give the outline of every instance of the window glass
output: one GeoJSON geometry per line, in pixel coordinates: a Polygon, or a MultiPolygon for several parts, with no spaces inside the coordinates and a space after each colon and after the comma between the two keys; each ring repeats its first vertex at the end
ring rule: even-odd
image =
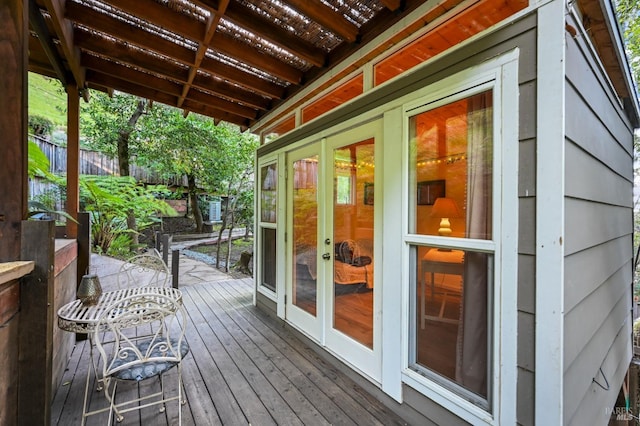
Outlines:
{"type": "Polygon", "coordinates": [[[411,356],[411,366],[418,371],[426,372],[437,381],[450,381],[480,397],[479,401],[486,401],[488,396],[490,356],[489,351],[489,295],[490,291],[488,283],[492,282],[493,256],[487,253],[419,246],[413,246],[412,250],[416,267],[416,284],[413,292],[415,321],[412,325],[415,343],[411,356]]]}
{"type": "Polygon", "coordinates": [[[489,409],[490,394],[492,329],[491,322],[494,258],[494,253],[461,248],[466,243],[460,239],[492,240],[493,132],[492,90],[484,92],[419,113],[409,118],[409,173],[410,203],[409,232],[414,235],[448,237],[456,238],[449,243],[438,240],[440,247],[411,243],[411,261],[414,266],[411,293],[412,305],[410,367],[433,380],[464,396],[484,408],[489,409]]]}
{"type": "Polygon", "coordinates": [[[413,214],[409,224],[409,232],[415,234],[481,239],[491,239],[492,201],[492,158],[493,154],[492,139],[492,92],[488,91],[477,95],[438,107],[411,117],[409,123],[410,149],[410,197],[413,214]]]}
{"type": "Polygon", "coordinates": [[[261,267],[261,284],[266,287],[275,292],[276,290],[276,259],[277,255],[276,238],[276,229],[268,228],[262,228],[261,243],[261,252],[262,258],[261,267]]]}
{"type": "Polygon", "coordinates": [[[261,167],[260,173],[260,202],[261,222],[276,223],[276,199],[277,177],[277,167],[275,163],[261,167]]]}

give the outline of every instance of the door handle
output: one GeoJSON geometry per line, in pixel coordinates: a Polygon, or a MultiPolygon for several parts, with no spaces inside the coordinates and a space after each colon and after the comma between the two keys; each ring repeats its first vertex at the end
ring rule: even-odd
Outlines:
{"type": "Polygon", "coordinates": [[[323,259],[328,260],[331,258],[331,257],[330,253],[324,253],[322,256],[323,259]]]}

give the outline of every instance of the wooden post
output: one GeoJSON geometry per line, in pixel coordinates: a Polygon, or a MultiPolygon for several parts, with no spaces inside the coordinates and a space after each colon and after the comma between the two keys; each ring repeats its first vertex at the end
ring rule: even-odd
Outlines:
{"type": "Polygon", "coordinates": [[[172,264],[171,268],[172,276],[172,287],[174,288],[178,288],[179,286],[179,254],[180,254],[179,250],[172,250],[172,264]]]}
{"type": "MultiPolygon", "coordinates": [[[[80,152],[79,147],[79,92],[76,84],[70,84],[66,86],[67,96],[67,199],[66,212],[78,221],[79,201],[79,156],[80,152]]],[[[67,234],[68,238],[77,238],[78,234],[78,223],[67,220],[67,234]]]]}
{"type": "Polygon", "coordinates": [[[155,231],[155,246],[156,250],[160,253],[161,249],[161,232],[159,231],[155,231]]]}
{"type": "Polygon", "coordinates": [[[19,360],[18,375],[19,379],[18,394],[18,425],[49,425],[51,420],[53,340],[54,314],[53,309],[54,299],[55,225],[55,221],[22,221],[21,260],[30,260],[35,262],[35,267],[32,273],[22,279],[20,293],[20,305],[19,360]]]}
{"type": "Polygon", "coordinates": [[[91,236],[91,222],[89,212],[78,212],[78,233],[77,237],[78,247],[77,276],[77,286],[79,286],[82,276],[90,272],[89,271],[91,250],[90,244],[91,236]]]}
{"type": "Polygon", "coordinates": [[[1,89],[0,100],[0,169],[0,180],[4,189],[0,192],[0,262],[19,260],[21,239],[21,221],[26,218],[28,209],[27,196],[28,191],[27,168],[28,153],[27,136],[28,120],[27,116],[28,60],[28,0],[0,0],[0,85],[1,89]]]}
{"type": "Polygon", "coordinates": [[[164,262],[168,265],[168,257],[171,243],[172,239],[171,235],[167,234],[163,234],[162,237],[162,257],[164,262]]]}

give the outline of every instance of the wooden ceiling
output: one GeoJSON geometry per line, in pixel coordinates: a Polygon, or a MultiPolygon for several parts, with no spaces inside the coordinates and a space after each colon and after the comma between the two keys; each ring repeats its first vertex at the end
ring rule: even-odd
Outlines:
{"type": "Polygon", "coordinates": [[[66,85],[75,84],[81,89],[90,88],[106,91],[117,90],[236,124],[246,129],[267,113],[427,0],[114,0],[29,0],[30,33],[29,48],[30,71],[58,78],[66,85]]]}

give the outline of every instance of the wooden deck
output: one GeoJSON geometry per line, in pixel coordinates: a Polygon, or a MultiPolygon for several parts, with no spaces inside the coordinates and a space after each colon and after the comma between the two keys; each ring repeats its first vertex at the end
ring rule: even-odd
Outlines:
{"type": "MultiPolygon", "coordinates": [[[[192,351],[183,362],[183,378],[187,402],[182,408],[183,424],[188,425],[387,425],[406,424],[403,420],[385,407],[348,377],[326,362],[278,321],[252,306],[252,280],[228,280],[182,287],[185,305],[190,319],[186,335],[192,351]]],[[[90,362],[87,341],[79,341],[74,350],[60,387],[56,392],[52,407],[52,425],[65,425],[80,424],[84,386],[90,362]]],[[[168,404],[166,413],[159,413],[156,407],[127,414],[121,425],[177,425],[177,403],[168,404]]],[[[152,379],[150,384],[130,386],[126,383],[118,390],[143,394],[158,383],[152,379]]],[[[92,386],[90,394],[92,409],[105,406],[105,397],[92,386]]],[[[87,425],[105,425],[108,416],[100,414],[88,418],[87,425]]]]}

